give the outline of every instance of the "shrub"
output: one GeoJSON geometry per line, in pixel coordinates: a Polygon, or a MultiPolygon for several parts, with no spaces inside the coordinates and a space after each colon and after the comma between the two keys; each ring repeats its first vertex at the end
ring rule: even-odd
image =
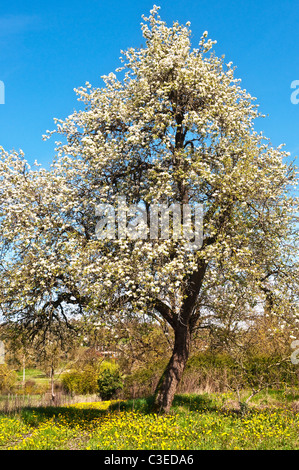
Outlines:
{"type": "Polygon", "coordinates": [[[92,367],[87,367],[82,371],[72,370],[63,374],[61,381],[63,387],[66,392],[73,394],[85,395],[86,394],[92,394],[97,392],[97,375],[96,370],[92,367]]]}
{"type": "Polygon", "coordinates": [[[98,383],[99,373],[101,377],[101,374],[105,371],[110,371],[112,375],[118,370],[117,364],[113,361],[103,360],[103,361],[91,364],[90,363],[84,366],[82,370],[73,369],[63,374],[61,380],[63,388],[66,392],[73,394],[81,395],[90,394],[94,394],[99,393],[98,383]]]}
{"type": "Polygon", "coordinates": [[[123,383],[122,379],[118,370],[114,370],[104,369],[100,374],[98,381],[98,392],[100,396],[103,400],[109,400],[114,397],[117,391],[123,389],[123,383]]]}
{"type": "MultiPolygon", "coordinates": [[[[271,355],[261,354],[257,355],[247,354],[243,361],[241,367],[236,359],[232,355],[221,353],[203,352],[191,356],[188,362],[178,389],[176,393],[195,393],[199,392],[220,393],[226,392],[231,389],[237,389],[249,390],[253,387],[258,388],[260,383],[273,388],[284,388],[286,385],[292,387],[298,387],[298,366],[296,370],[293,364],[289,364],[285,362],[281,362],[282,357],[271,355]]],[[[124,398],[135,398],[148,396],[152,395],[168,361],[161,360],[146,367],[141,367],[126,377],[123,392],[124,398]]]]}
{"type": "Polygon", "coordinates": [[[206,389],[212,392],[223,392],[230,388],[247,389],[252,387],[257,388],[261,385],[280,388],[285,385],[296,386],[298,382],[294,366],[285,361],[279,356],[263,354],[252,354],[248,353],[239,360],[231,355],[218,353],[214,354],[207,352],[192,356],[188,362],[182,380],[180,392],[193,392],[185,387],[190,378],[194,378],[194,392],[198,388],[202,390],[206,389]]]}

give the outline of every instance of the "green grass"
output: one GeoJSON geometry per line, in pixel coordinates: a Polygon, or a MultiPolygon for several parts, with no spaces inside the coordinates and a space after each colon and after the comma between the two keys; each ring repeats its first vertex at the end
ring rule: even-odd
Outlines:
{"type": "MultiPolygon", "coordinates": [[[[297,450],[299,446],[299,415],[292,409],[290,395],[278,393],[274,394],[267,392],[261,397],[260,402],[250,407],[248,413],[242,416],[229,406],[231,395],[206,394],[176,395],[170,414],[164,415],[151,413],[152,398],[116,402],[105,402],[85,403],[62,407],[47,407],[25,408],[17,413],[8,415],[0,412],[0,449],[20,449],[27,450],[60,449],[71,450],[76,449],[143,450],[213,450],[231,449],[266,450],[297,450]],[[264,400],[268,400],[271,404],[266,406],[264,400]]],[[[292,394],[297,398],[296,393],[292,394]]]]}
{"type": "MultiPolygon", "coordinates": [[[[37,369],[31,368],[33,369],[26,369],[25,372],[25,379],[26,381],[30,380],[34,380],[37,384],[42,384],[49,383],[49,377],[43,372],[37,369]]],[[[24,371],[21,370],[17,371],[17,375],[19,382],[23,381],[23,372],[24,371]]]]}

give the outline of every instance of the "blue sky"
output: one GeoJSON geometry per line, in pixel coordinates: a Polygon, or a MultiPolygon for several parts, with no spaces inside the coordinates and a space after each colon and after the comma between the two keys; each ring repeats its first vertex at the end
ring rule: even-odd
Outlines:
{"type": "Polygon", "coordinates": [[[221,0],[180,0],[140,1],[66,0],[44,2],[33,0],[0,2],[0,79],[5,85],[5,104],[0,104],[0,145],[7,150],[22,149],[30,163],[36,159],[47,168],[54,155],[55,137],[44,143],[41,136],[47,131],[55,128],[53,117],[64,118],[80,107],[73,90],[88,81],[94,86],[102,86],[101,76],[115,70],[120,64],[120,50],[130,47],[140,47],[143,43],[140,27],[141,14],[148,15],[154,3],[161,6],[160,15],[169,24],[176,20],[182,23],[191,20],[193,46],[197,46],[203,32],[207,29],[210,38],[217,40],[216,51],[217,55],[225,54],[227,61],[232,61],[236,66],[236,76],[242,79],[242,86],[255,96],[262,112],[268,114],[267,118],[257,123],[257,130],[262,130],[275,146],[284,143],[293,156],[299,154],[299,105],[291,104],[291,83],[299,78],[299,5],[297,0],[249,0],[243,1],[221,0]]]}

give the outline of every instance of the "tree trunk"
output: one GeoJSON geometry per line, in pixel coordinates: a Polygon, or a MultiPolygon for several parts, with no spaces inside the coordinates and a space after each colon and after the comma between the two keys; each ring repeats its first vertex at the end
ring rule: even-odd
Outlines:
{"type": "Polygon", "coordinates": [[[173,353],[169,362],[157,386],[155,393],[155,410],[160,411],[169,412],[179,383],[182,377],[189,355],[191,334],[190,327],[179,323],[175,329],[175,337],[173,353]]]}
{"type": "Polygon", "coordinates": [[[54,383],[54,368],[52,364],[50,370],[51,386],[51,400],[53,404],[55,401],[54,383]]]}
{"type": "Polygon", "coordinates": [[[182,377],[189,356],[191,339],[191,335],[194,328],[199,317],[194,308],[204,277],[207,268],[207,264],[205,260],[200,260],[197,270],[190,275],[185,293],[187,293],[182,303],[180,314],[178,317],[166,304],[159,300],[156,300],[155,307],[161,315],[169,324],[173,328],[175,336],[173,352],[170,360],[159,382],[155,392],[155,398],[154,409],[160,411],[169,412],[179,383],[182,377]]]}
{"type": "Polygon", "coordinates": [[[23,378],[22,382],[23,388],[25,388],[26,378],[26,358],[24,353],[23,358],[23,378]]]}

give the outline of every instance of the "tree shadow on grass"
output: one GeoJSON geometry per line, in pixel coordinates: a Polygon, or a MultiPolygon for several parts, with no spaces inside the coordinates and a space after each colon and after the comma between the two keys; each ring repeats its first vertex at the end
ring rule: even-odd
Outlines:
{"type": "Polygon", "coordinates": [[[142,398],[130,399],[122,401],[120,401],[110,405],[109,410],[110,411],[125,411],[129,412],[131,411],[138,412],[144,414],[152,413],[154,402],[154,397],[152,396],[148,396],[150,397],[142,398]]]}
{"type": "MultiPolygon", "coordinates": [[[[185,394],[180,395],[176,395],[173,401],[172,408],[172,412],[179,408],[188,411],[192,411],[207,410],[211,411],[216,409],[214,402],[207,396],[195,394],[185,394]]],[[[131,399],[119,402],[112,405],[109,409],[112,411],[133,411],[148,414],[152,413],[154,408],[154,396],[149,396],[151,397],[143,398],[131,399]]]]}
{"type": "Polygon", "coordinates": [[[186,410],[193,411],[215,411],[216,409],[215,402],[214,404],[213,400],[206,395],[192,394],[179,394],[174,397],[172,407],[173,409],[178,408],[182,408],[186,410]]]}
{"type": "Polygon", "coordinates": [[[81,409],[73,407],[48,406],[46,407],[27,407],[22,409],[20,413],[21,419],[28,424],[32,426],[37,426],[41,423],[52,419],[54,423],[63,423],[71,427],[76,427],[79,423],[83,426],[88,424],[95,420],[105,416],[107,414],[107,410],[102,410],[91,408],[87,408],[81,409]]]}
{"type": "MultiPolygon", "coordinates": [[[[54,423],[63,423],[71,427],[77,426],[80,423],[83,427],[94,421],[103,418],[112,412],[135,412],[143,414],[150,414],[153,412],[154,400],[154,396],[149,397],[125,400],[112,403],[108,409],[104,410],[98,409],[91,407],[78,408],[70,406],[24,407],[20,412],[21,419],[28,424],[32,426],[37,426],[41,423],[52,419],[54,423]]],[[[181,411],[185,412],[192,411],[216,411],[215,403],[207,395],[189,394],[176,395],[174,399],[171,412],[181,411]]]]}

